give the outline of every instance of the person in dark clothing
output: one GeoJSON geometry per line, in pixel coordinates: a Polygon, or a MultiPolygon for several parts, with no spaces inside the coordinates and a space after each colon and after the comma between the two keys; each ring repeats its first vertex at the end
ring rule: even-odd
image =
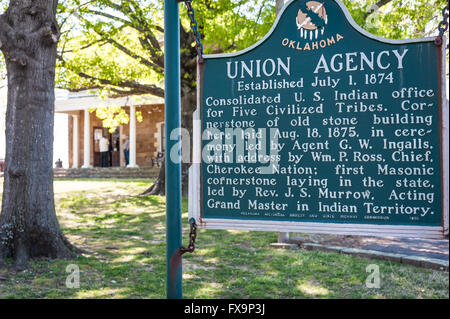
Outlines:
{"type": "Polygon", "coordinates": [[[125,136],[124,141],[125,141],[123,147],[125,159],[126,165],[127,167],[129,164],[129,140],[127,136],[125,136]]]}

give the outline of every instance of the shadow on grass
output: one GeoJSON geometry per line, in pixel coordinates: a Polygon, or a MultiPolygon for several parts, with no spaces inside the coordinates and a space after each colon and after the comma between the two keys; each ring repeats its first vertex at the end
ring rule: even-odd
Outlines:
{"type": "MultiPolygon", "coordinates": [[[[111,181],[107,189],[94,193],[80,192],[66,194],[57,199],[57,211],[63,230],[71,242],[88,252],[78,258],[70,260],[44,260],[32,262],[30,270],[15,274],[0,274],[8,279],[0,281],[0,298],[165,298],[166,263],[165,248],[165,198],[156,196],[128,196],[137,193],[145,186],[129,183],[122,189],[111,181]],[[80,269],[80,288],[66,288],[66,279],[72,274],[65,269],[72,264],[80,269]]],[[[323,252],[298,250],[294,251],[272,249],[269,244],[276,241],[277,233],[216,230],[201,230],[197,238],[197,250],[192,254],[186,254],[183,263],[183,285],[185,298],[448,298],[448,273],[430,271],[394,263],[361,259],[350,256],[323,252]],[[383,283],[380,289],[369,289],[364,285],[368,275],[366,266],[374,263],[379,265],[383,283]]],[[[187,200],[183,199],[183,233],[185,243],[188,235],[187,200]]]]}

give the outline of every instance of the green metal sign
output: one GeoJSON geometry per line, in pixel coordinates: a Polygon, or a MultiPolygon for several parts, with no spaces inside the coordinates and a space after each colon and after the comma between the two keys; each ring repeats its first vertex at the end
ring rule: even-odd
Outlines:
{"type": "Polygon", "coordinates": [[[201,164],[191,170],[191,212],[205,227],[289,231],[302,231],[381,235],[418,235],[428,237],[438,237],[448,230],[448,199],[444,191],[448,184],[443,141],[445,123],[442,115],[445,96],[443,73],[443,46],[436,46],[433,38],[399,41],[381,39],[364,31],[356,25],[341,2],[332,0],[320,1],[297,0],[289,2],[268,35],[255,45],[239,53],[204,56],[205,62],[200,67],[199,107],[196,115],[198,120],[195,152],[201,164]]]}

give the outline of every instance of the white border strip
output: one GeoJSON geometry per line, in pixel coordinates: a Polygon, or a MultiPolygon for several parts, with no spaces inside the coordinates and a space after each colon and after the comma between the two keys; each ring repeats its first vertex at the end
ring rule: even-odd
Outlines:
{"type": "Polygon", "coordinates": [[[441,146],[442,162],[442,193],[443,232],[447,237],[449,233],[449,106],[448,99],[446,95],[447,84],[446,83],[446,52],[447,40],[444,35],[441,48],[441,79],[441,114],[442,118],[441,123],[441,136],[442,142],[441,146]]]}
{"type": "Polygon", "coordinates": [[[252,220],[221,219],[203,218],[200,223],[200,228],[217,229],[238,230],[261,231],[291,232],[318,233],[374,236],[414,237],[442,239],[443,227],[418,226],[384,225],[358,224],[317,223],[311,222],[266,221],[252,220]]]}

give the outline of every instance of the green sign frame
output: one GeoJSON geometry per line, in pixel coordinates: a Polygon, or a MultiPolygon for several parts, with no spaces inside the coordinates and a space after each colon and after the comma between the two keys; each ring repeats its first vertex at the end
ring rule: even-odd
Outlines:
{"type": "MultiPolygon", "coordinates": [[[[311,1],[307,0],[292,0],[285,5],[269,33],[261,40],[245,50],[228,54],[204,55],[204,63],[198,64],[198,108],[194,114],[193,161],[189,176],[189,214],[202,228],[388,236],[440,238],[448,234],[448,108],[446,95],[445,62],[446,38],[441,46],[434,45],[435,37],[406,40],[382,39],[363,30],[355,23],[343,3],[338,0],[311,1]],[[238,129],[237,121],[258,129],[263,128],[277,138],[274,149],[275,169],[270,159],[265,162],[272,170],[262,175],[261,164],[249,161],[239,166],[235,152],[231,150],[231,160],[215,157],[215,145],[225,154],[226,129],[238,129]],[[275,187],[255,187],[255,176],[266,177],[260,181],[275,187]],[[284,144],[291,151],[283,151],[284,144]]],[[[247,153],[272,153],[271,142],[265,141],[253,150],[245,143],[247,153]]],[[[231,135],[230,145],[237,143],[231,135]]],[[[259,137],[253,137],[256,146],[259,137]]]]}

